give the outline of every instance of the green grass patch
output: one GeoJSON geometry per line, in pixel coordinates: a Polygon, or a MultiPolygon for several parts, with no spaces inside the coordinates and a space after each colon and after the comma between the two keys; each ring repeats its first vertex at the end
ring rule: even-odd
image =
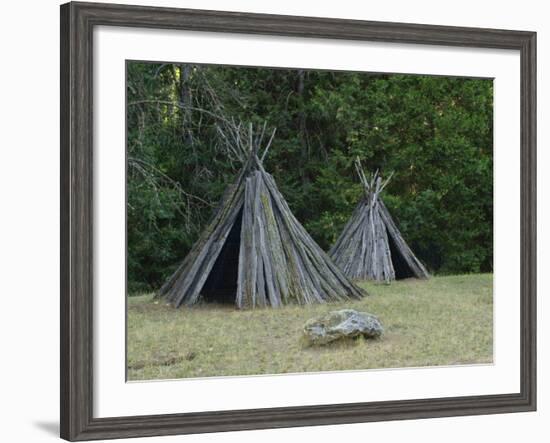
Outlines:
{"type": "Polygon", "coordinates": [[[359,282],[371,295],[361,300],[308,306],[288,306],[277,309],[270,308],[240,311],[230,306],[212,305],[175,309],[153,299],[152,295],[128,297],[128,379],[135,380],[307,372],[483,363],[493,362],[493,317],[492,274],[433,277],[429,280],[407,280],[394,282],[390,285],[359,282]],[[302,338],[302,327],[309,318],[342,308],[349,308],[372,313],[379,317],[385,329],[383,337],[375,340],[356,340],[319,347],[306,347],[302,338]]]}

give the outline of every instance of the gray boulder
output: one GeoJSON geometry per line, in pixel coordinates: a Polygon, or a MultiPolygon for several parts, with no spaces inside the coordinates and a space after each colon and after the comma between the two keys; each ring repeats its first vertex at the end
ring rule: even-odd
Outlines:
{"type": "Polygon", "coordinates": [[[325,315],[308,320],[304,326],[303,331],[305,338],[310,345],[323,345],[337,340],[362,336],[366,338],[378,338],[383,332],[383,328],[377,317],[369,313],[356,311],[352,309],[342,309],[344,310],[332,311],[325,315]]]}

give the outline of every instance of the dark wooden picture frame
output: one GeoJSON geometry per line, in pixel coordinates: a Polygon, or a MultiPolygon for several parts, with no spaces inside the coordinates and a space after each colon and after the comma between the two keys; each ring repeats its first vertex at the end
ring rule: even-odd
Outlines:
{"type": "Polygon", "coordinates": [[[536,410],[536,33],[530,32],[317,18],[86,3],[69,3],[61,6],[61,242],[61,437],[70,441],[303,426],[528,411],[536,410]],[[492,395],[262,409],[101,418],[93,418],[93,228],[92,61],[93,28],[100,25],[113,26],[239,33],[438,45],[480,48],[510,49],[519,51],[521,60],[521,273],[520,313],[521,329],[520,393],[492,395]]]}

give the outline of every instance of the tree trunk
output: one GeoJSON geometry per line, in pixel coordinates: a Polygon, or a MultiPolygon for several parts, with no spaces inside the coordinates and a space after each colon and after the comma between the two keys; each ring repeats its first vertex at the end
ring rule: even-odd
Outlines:
{"type": "Polygon", "coordinates": [[[188,64],[181,64],[179,67],[179,89],[182,117],[182,135],[185,143],[189,144],[193,144],[193,139],[191,126],[192,118],[192,97],[188,81],[191,73],[191,66],[188,64]]]}

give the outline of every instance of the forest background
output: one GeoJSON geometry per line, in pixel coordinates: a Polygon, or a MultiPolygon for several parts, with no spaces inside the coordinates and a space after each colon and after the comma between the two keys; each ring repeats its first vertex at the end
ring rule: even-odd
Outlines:
{"type": "Polygon", "coordinates": [[[269,68],[252,68],[206,65],[145,63],[128,61],[127,66],[127,272],[129,294],[156,290],[186,255],[213,213],[224,191],[234,181],[241,166],[228,149],[223,136],[224,122],[251,123],[256,127],[266,126],[266,135],[277,129],[265,163],[294,214],[323,249],[328,250],[339,234],[363,193],[353,166],[354,159],[359,155],[368,171],[378,170],[385,176],[395,173],[382,196],[408,243],[433,274],[447,274],[492,272],[493,246],[493,80],[412,75],[396,75],[269,68]]]}

